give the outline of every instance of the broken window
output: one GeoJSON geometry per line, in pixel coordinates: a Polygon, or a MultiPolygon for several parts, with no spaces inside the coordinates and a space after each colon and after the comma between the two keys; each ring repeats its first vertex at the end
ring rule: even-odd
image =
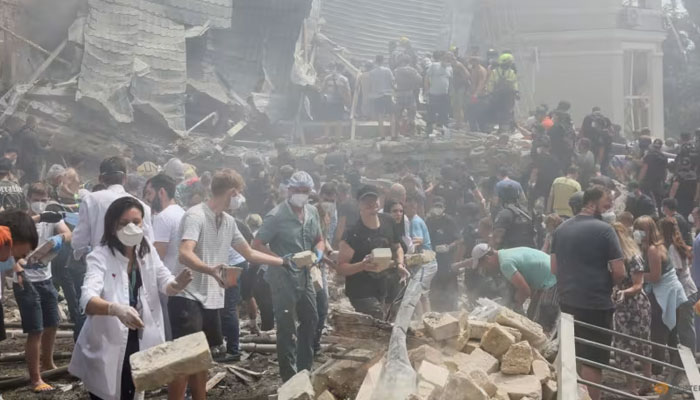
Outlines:
{"type": "Polygon", "coordinates": [[[650,100],[650,55],[649,51],[639,50],[626,50],[624,53],[624,70],[623,74],[624,80],[625,108],[625,129],[626,133],[631,133],[651,125],[650,100]]]}

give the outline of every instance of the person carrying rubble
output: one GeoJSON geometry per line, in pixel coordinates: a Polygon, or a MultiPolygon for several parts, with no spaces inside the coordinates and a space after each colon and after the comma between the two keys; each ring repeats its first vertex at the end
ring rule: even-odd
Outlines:
{"type": "Polygon", "coordinates": [[[504,53],[498,57],[498,67],[491,70],[486,86],[486,92],[489,96],[489,113],[493,122],[499,126],[498,131],[502,133],[512,131],[514,120],[514,111],[515,103],[519,96],[518,78],[514,68],[514,58],[512,54],[504,53]]]}
{"type": "MultiPolygon", "coordinates": [[[[277,352],[281,378],[285,382],[302,370],[311,370],[314,356],[313,346],[318,320],[316,295],[309,268],[298,268],[292,266],[284,268],[269,268],[265,276],[271,287],[277,334],[277,352]]],[[[316,252],[317,259],[321,259],[325,251],[325,243],[317,209],[309,204],[309,195],[313,190],[314,182],[310,175],[304,171],[297,171],[290,178],[288,190],[288,198],[268,213],[253,242],[253,248],[271,255],[287,256],[306,251],[316,252]]]]}
{"type": "MultiPolygon", "coordinates": [[[[188,268],[192,270],[193,280],[182,293],[170,298],[168,303],[173,339],[203,331],[210,347],[218,347],[223,343],[220,312],[225,307],[225,289],[222,277],[223,270],[229,264],[229,248],[233,247],[246,261],[277,267],[284,265],[289,266],[289,261],[254,250],[241,234],[233,217],[227,213],[232,203],[244,188],[244,181],[238,173],[231,169],[222,169],[213,175],[211,186],[212,198],[187,210],[180,224],[179,258],[178,271],[188,268]]],[[[189,382],[193,399],[198,400],[206,398],[207,371],[196,374],[178,378],[169,384],[168,398],[172,400],[180,400],[184,398],[186,389],[189,382]]]]}
{"type": "Polygon", "coordinates": [[[523,304],[526,299],[531,299],[527,312],[527,317],[542,325],[546,332],[554,329],[559,312],[556,287],[557,279],[551,272],[550,265],[550,255],[541,251],[526,247],[522,247],[500,250],[493,249],[486,243],[476,245],[471,253],[472,257],[473,268],[480,268],[486,275],[503,275],[513,286],[515,292],[514,297],[514,310],[524,314],[523,304]]]}
{"type": "Polygon", "coordinates": [[[398,271],[402,279],[407,278],[409,274],[404,263],[404,253],[401,243],[401,233],[390,216],[379,213],[379,189],[370,185],[366,185],[358,190],[357,197],[360,208],[360,220],[346,232],[340,244],[339,250],[337,271],[340,275],[345,276],[345,292],[356,311],[383,320],[385,316],[384,304],[385,300],[385,275],[380,272],[371,255],[372,251],[379,248],[390,248],[392,253],[392,267],[398,271]]]}

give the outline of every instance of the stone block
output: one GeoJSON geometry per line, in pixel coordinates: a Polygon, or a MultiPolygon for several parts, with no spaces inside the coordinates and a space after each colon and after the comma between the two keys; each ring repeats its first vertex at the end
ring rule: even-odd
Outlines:
{"type": "Polygon", "coordinates": [[[481,370],[474,369],[468,372],[468,376],[480,387],[491,397],[496,395],[497,389],[496,385],[492,382],[487,373],[481,370]]]}
{"type": "Polygon", "coordinates": [[[313,265],[317,261],[315,253],[311,251],[304,251],[295,254],[292,256],[292,260],[298,268],[307,268],[313,265]]]}
{"type": "Polygon", "coordinates": [[[549,380],[542,384],[542,400],[555,400],[557,396],[557,382],[554,380],[549,380]]]}
{"type": "Polygon", "coordinates": [[[380,378],[382,369],[386,359],[381,359],[368,369],[367,373],[364,378],[355,398],[355,400],[371,400],[374,390],[380,378]]]}
{"type": "Polygon", "coordinates": [[[354,396],[358,389],[363,383],[366,377],[368,370],[381,358],[382,354],[365,349],[357,348],[343,354],[352,359],[331,359],[319,367],[315,369],[312,375],[312,383],[316,393],[321,393],[327,389],[339,397],[342,398],[354,396]]]}
{"type": "Polygon", "coordinates": [[[489,329],[495,325],[495,324],[483,321],[473,320],[469,320],[470,332],[470,339],[480,340],[483,336],[489,329]]]}
{"type": "Polygon", "coordinates": [[[448,314],[433,313],[429,313],[424,316],[423,321],[428,335],[437,341],[441,341],[459,336],[460,330],[459,320],[448,314]]]}
{"type": "Polygon", "coordinates": [[[472,367],[471,369],[476,369],[484,371],[489,374],[498,371],[499,365],[499,361],[494,357],[490,354],[484,351],[480,348],[473,351],[468,357],[469,362],[472,367]]]}
{"type": "Polygon", "coordinates": [[[317,400],[336,400],[334,396],[327,390],[320,395],[315,399],[317,400]]]}
{"type": "Polygon", "coordinates": [[[521,341],[511,346],[501,359],[501,372],[505,374],[514,375],[525,375],[530,374],[533,360],[531,347],[527,341],[521,341]]]}
{"type": "Polygon", "coordinates": [[[302,370],[295,375],[280,387],[279,387],[277,392],[278,396],[278,400],[315,400],[315,394],[313,386],[312,386],[310,374],[308,370],[302,370]]]}
{"type": "Polygon", "coordinates": [[[193,334],[182,337],[170,342],[166,342],[143,351],[132,354],[129,359],[132,370],[132,377],[137,391],[153,390],[171,382],[178,376],[195,374],[209,369],[213,361],[206,338],[203,332],[193,334]]]}
{"type": "Polygon", "coordinates": [[[455,352],[455,353],[449,356],[444,358],[444,364],[451,373],[454,373],[459,371],[466,372],[472,369],[472,365],[471,360],[467,354],[459,352],[455,352]]]}
{"type": "Polygon", "coordinates": [[[449,371],[444,367],[436,365],[427,361],[422,361],[417,371],[419,379],[427,382],[439,388],[443,388],[447,382],[449,375],[449,371]]]}
{"type": "Polygon", "coordinates": [[[441,352],[433,347],[428,345],[422,345],[408,352],[409,360],[414,368],[415,369],[419,366],[422,361],[427,361],[433,364],[438,365],[443,365],[444,358],[441,352]]]}
{"type": "Polygon", "coordinates": [[[530,343],[532,347],[539,349],[545,345],[547,341],[547,337],[544,333],[543,329],[540,325],[521,315],[511,310],[503,307],[495,319],[496,322],[502,325],[518,329],[522,334],[522,338],[530,343]]]}
{"type": "Polygon", "coordinates": [[[471,339],[467,341],[467,342],[461,351],[467,354],[471,354],[474,350],[480,348],[481,345],[480,340],[475,340],[471,339]]]}
{"type": "Polygon", "coordinates": [[[515,342],[515,338],[508,332],[500,326],[497,325],[490,328],[481,339],[481,348],[499,359],[515,342]]]}
{"type": "Polygon", "coordinates": [[[456,351],[457,352],[462,352],[464,348],[469,340],[468,332],[462,330],[459,335],[443,341],[439,343],[445,348],[448,348],[456,351]]]}
{"type": "Polygon", "coordinates": [[[490,377],[499,390],[506,392],[511,400],[520,400],[524,398],[540,400],[542,396],[542,386],[538,378],[532,375],[508,375],[501,373],[491,374],[490,377]]]}
{"type": "Polygon", "coordinates": [[[371,253],[372,261],[377,267],[377,272],[382,271],[390,267],[393,262],[393,258],[391,249],[387,248],[374,248],[371,253]]]}
{"type": "Polygon", "coordinates": [[[450,375],[450,376],[439,400],[453,400],[458,399],[481,400],[489,400],[489,395],[467,375],[461,372],[450,375]]]}
{"type": "Polygon", "coordinates": [[[496,393],[492,398],[491,400],[510,400],[508,393],[500,389],[498,389],[496,393]]]}
{"type": "Polygon", "coordinates": [[[424,251],[421,253],[408,254],[404,256],[404,263],[409,267],[415,267],[435,261],[435,253],[432,251],[424,251]]]}
{"type": "Polygon", "coordinates": [[[502,326],[503,328],[504,329],[512,335],[513,335],[514,339],[515,339],[516,343],[521,341],[523,339],[522,334],[518,329],[513,328],[505,326],[502,326]]]}
{"type": "Polygon", "coordinates": [[[549,380],[550,380],[552,376],[551,371],[549,366],[545,361],[535,359],[532,363],[532,374],[538,377],[542,383],[544,383],[549,380]]]}
{"type": "Polygon", "coordinates": [[[428,400],[436,396],[439,389],[434,385],[426,381],[419,381],[416,393],[416,397],[421,400],[428,400]]]}

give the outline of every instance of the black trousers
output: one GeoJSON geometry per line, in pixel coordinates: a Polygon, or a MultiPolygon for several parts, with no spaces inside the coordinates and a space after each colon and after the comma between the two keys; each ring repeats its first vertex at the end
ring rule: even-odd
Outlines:
{"type": "MultiPolygon", "coordinates": [[[[131,368],[129,358],[131,355],[139,351],[138,330],[129,330],[129,333],[126,348],[125,357],[123,361],[123,365],[121,377],[121,392],[120,396],[121,400],[132,400],[135,395],[135,387],[131,375],[131,368]]],[[[90,400],[102,400],[101,398],[89,392],[90,400]]]]}

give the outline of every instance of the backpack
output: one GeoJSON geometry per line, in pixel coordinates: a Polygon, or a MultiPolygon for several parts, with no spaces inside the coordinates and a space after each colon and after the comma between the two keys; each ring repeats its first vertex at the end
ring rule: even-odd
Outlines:
{"type": "Polygon", "coordinates": [[[506,231],[503,240],[502,248],[527,247],[534,247],[534,239],[536,236],[536,232],[533,219],[529,214],[518,207],[514,205],[508,205],[505,208],[513,213],[513,223],[506,231]]]}

